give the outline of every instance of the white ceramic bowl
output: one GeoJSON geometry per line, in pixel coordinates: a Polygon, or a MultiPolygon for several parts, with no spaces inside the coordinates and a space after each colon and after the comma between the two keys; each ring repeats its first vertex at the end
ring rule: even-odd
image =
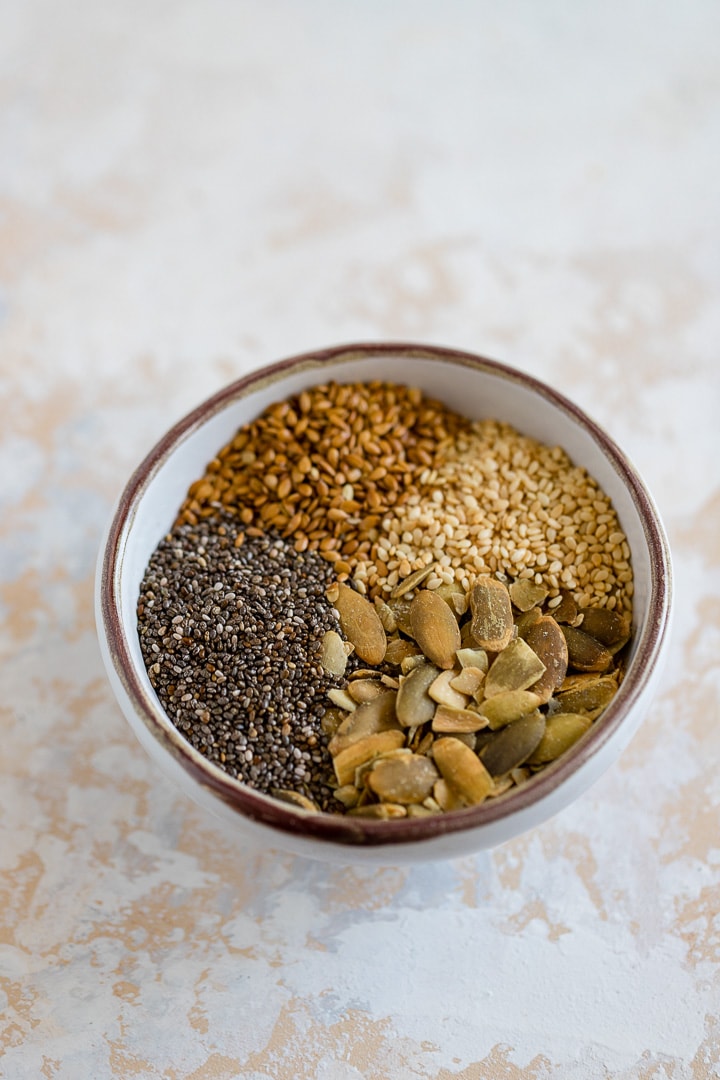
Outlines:
{"type": "Polygon", "coordinates": [[[293,358],[255,372],[223,389],[174,426],[145,458],[127,484],[109,528],[98,566],[96,600],[99,639],[110,681],[127,720],[152,759],[198,803],[231,823],[239,837],[310,857],[348,862],[402,863],[456,857],[499,844],[550,818],[589,788],[626,747],[645,714],[655,688],[669,637],[672,578],[668,544],[655,505],[633,466],[609,437],[578,408],[551,388],[504,365],[456,350],[403,344],[364,344],[333,348],[293,358]],[[522,787],[480,806],[446,815],[387,821],[304,813],[256,792],[210,763],[186,741],[166,716],[149,681],[142,658],[136,624],[136,605],[139,587],[150,556],[172,524],[189,485],[241,425],[256,417],[266,406],[322,381],[368,381],[374,378],[415,385],[471,418],[495,417],[544,442],[561,445],[575,462],[586,467],[612,499],[631,548],[635,583],[633,636],[626,676],[614,700],[577,746],[522,787]]]}

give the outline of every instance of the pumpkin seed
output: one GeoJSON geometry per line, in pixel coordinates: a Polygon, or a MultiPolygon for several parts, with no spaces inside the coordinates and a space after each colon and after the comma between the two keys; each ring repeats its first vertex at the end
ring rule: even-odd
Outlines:
{"type": "Polygon", "coordinates": [[[444,778],[440,778],[435,784],[433,790],[433,798],[440,811],[449,812],[466,808],[467,804],[456,789],[444,778]]]}
{"type": "Polygon", "coordinates": [[[294,790],[280,789],[272,789],[271,794],[277,799],[304,811],[316,813],[320,810],[313,801],[303,794],[294,790]]]}
{"type": "Polygon", "coordinates": [[[489,794],[494,798],[499,796],[505,793],[514,786],[514,782],[510,774],[494,779],[493,787],[489,794]]]}
{"type": "Polygon", "coordinates": [[[606,647],[613,655],[628,642],[631,631],[630,617],[605,608],[597,608],[581,608],[579,612],[583,615],[582,630],[606,647]]]}
{"type": "Polygon", "coordinates": [[[377,665],[383,662],[386,649],[386,634],[376,609],[366,598],[345,584],[339,584],[338,595],[333,604],[338,612],[341,628],[345,636],[354,647],[359,658],[369,664],[377,665]]]}
{"type": "Polygon", "coordinates": [[[428,693],[432,700],[439,704],[446,705],[452,708],[458,709],[462,709],[467,705],[468,701],[467,695],[460,693],[449,685],[454,678],[456,673],[452,670],[447,670],[438,675],[428,689],[428,693]]]}
{"type": "Polygon", "coordinates": [[[456,651],[456,656],[462,668],[471,667],[477,668],[487,674],[489,663],[487,654],[483,649],[469,648],[462,648],[456,651]]]}
{"type": "Polygon", "coordinates": [[[397,585],[391,593],[391,598],[398,598],[413,590],[431,574],[435,568],[435,564],[431,564],[412,573],[397,585]]]}
{"type": "Polygon", "coordinates": [[[335,708],[327,708],[320,721],[321,729],[326,736],[331,737],[335,734],[341,724],[347,715],[345,709],[335,708]]]}
{"type": "Polygon", "coordinates": [[[532,608],[542,604],[548,595],[547,590],[543,585],[539,585],[528,579],[520,579],[513,582],[509,587],[509,592],[511,600],[516,609],[521,612],[527,612],[532,608]]]}
{"type": "Polygon", "coordinates": [[[365,736],[379,732],[399,729],[395,714],[395,704],[396,694],[391,691],[384,691],[372,701],[359,705],[341,724],[328,746],[329,752],[334,756],[352,744],[365,736]]]}
{"type": "Polygon", "coordinates": [[[438,812],[439,808],[433,810],[424,805],[410,804],[407,808],[407,817],[419,818],[432,816],[438,812]]]}
{"type": "Polygon", "coordinates": [[[546,764],[555,760],[567,751],[592,726],[592,722],[588,716],[574,713],[558,713],[548,718],[543,736],[533,753],[526,760],[529,765],[535,765],[546,764]]]}
{"type": "MultiPolygon", "coordinates": [[[[581,713],[592,712],[598,709],[604,709],[612,699],[617,690],[617,682],[613,676],[598,676],[594,674],[575,676],[573,685],[567,689],[563,689],[554,696],[559,707],[559,711],[565,713],[581,713]]],[[[563,687],[569,682],[566,680],[563,687]]]]}
{"type": "Polygon", "coordinates": [[[431,664],[417,665],[402,681],[397,696],[396,707],[397,717],[400,724],[405,727],[410,727],[423,724],[431,720],[435,712],[435,703],[430,697],[428,692],[429,688],[440,673],[438,668],[431,664]]]}
{"type": "Polygon", "coordinates": [[[347,784],[335,789],[333,793],[335,799],[342,803],[345,808],[349,809],[357,805],[360,795],[359,791],[353,784],[347,784]]]}
{"type": "Polygon", "coordinates": [[[480,758],[492,777],[501,776],[524,764],[537,748],[544,734],[546,723],[545,718],[538,710],[523,717],[494,733],[492,738],[479,752],[480,758]]]}
{"type": "Polygon", "coordinates": [[[437,768],[429,758],[411,754],[401,758],[378,760],[367,777],[367,786],[384,802],[404,804],[420,803],[431,794],[434,784],[438,778],[437,768]]]}
{"type": "Polygon", "coordinates": [[[352,712],[356,707],[356,703],[346,690],[338,688],[331,688],[328,692],[328,698],[338,707],[344,710],[352,712]]]}
{"type": "Polygon", "coordinates": [[[536,709],[541,702],[539,697],[536,693],[526,690],[512,690],[495,695],[482,703],[479,707],[481,714],[486,720],[489,727],[494,730],[516,722],[522,717],[536,709]]]}
{"type": "Polygon", "coordinates": [[[518,617],[515,622],[518,636],[526,641],[529,630],[538,623],[542,615],[542,610],[538,607],[530,609],[518,617]]]}
{"type": "Polygon", "coordinates": [[[344,675],[346,669],[348,656],[342,638],[334,631],[330,630],[325,633],[322,640],[320,658],[321,665],[327,673],[338,676],[344,675]]]}
{"type": "Polygon", "coordinates": [[[544,664],[546,669],[542,676],[529,688],[540,697],[542,703],[549,701],[555,689],[561,685],[567,671],[568,661],[568,648],[562,630],[551,616],[542,615],[528,631],[525,637],[526,642],[544,664]]]}
{"type": "Polygon", "coordinates": [[[397,804],[385,803],[370,803],[362,806],[357,806],[347,812],[349,816],[361,817],[373,819],[387,820],[395,818],[404,818],[406,815],[406,807],[397,804]]]}
{"type": "Polygon", "coordinates": [[[416,643],[397,637],[388,641],[385,659],[385,663],[397,666],[401,665],[402,661],[405,659],[418,654],[418,647],[416,643]]]}
{"type": "MultiPolygon", "coordinates": [[[[444,779],[458,794],[467,805],[479,805],[489,795],[493,785],[492,779],[484,765],[474,753],[458,739],[444,737],[435,741],[433,748],[433,758],[444,779]]],[[[438,795],[434,792],[436,800],[438,795]]]]}
{"type": "Polygon", "coordinates": [[[353,784],[362,792],[360,802],[362,803],[368,800],[371,795],[366,783],[368,777],[378,760],[401,758],[409,755],[413,752],[406,746],[402,746],[397,748],[392,748],[370,758],[366,761],[360,764],[355,770],[354,779],[353,784]]]}
{"type": "Polygon", "coordinates": [[[550,601],[548,606],[554,619],[559,623],[573,624],[578,615],[579,610],[576,602],[571,592],[567,590],[562,590],[559,596],[550,601]]]}
{"type": "Polygon", "coordinates": [[[457,582],[450,583],[442,583],[437,589],[433,590],[436,595],[441,597],[455,613],[459,617],[463,616],[467,611],[468,607],[468,598],[466,593],[462,586],[457,582]]]}
{"type": "Polygon", "coordinates": [[[406,675],[408,674],[417,667],[427,663],[426,659],[424,655],[420,653],[415,654],[407,657],[402,660],[400,666],[402,674],[406,675]]]}
{"type": "Polygon", "coordinates": [[[477,712],[466,709],[449,707],[445,705],[439,705],[432,720],[432,730],[436,732],[450,733],[461,732],[475,732],[488,726],[488,719],[477,712]]]}
{"type": "Polygon", "coordinates": [[[496,579],[488,576],[481,576],[476,579],[470,595],[470,605],[472,613],[471,632],[474,641],[483,648],[493,652],[500,652],[507,646],[513,635],[513,621],[511,603],[507,587],[496,579]]]}
{"type": "Polygon", "coordinates": [[[397,629],[397,623],[395,615],[389,605],[380,598],[375,598],[375,607],[383,627],[387,633],[394,633],[397,629]]]}
{"type": "Polygon", "coordinates": [[[369,735],[363,738],[342,750],[334,757],[333,764],[339,787],[353,781],[356,768],[382,752],[402,747],[404,736],[402,732],[395,730],[388,730],[369,735]]]}
{"type": "Polygon", "coordinates": [[[477,735],[471,732],[450,732],[442,736],[445,737],[458,740],[471,750],[475,750],[477,735]]]}
{"type": "Polygon", "coordinates": [[[456,617],[445,602],[433,592],[424,589],[413,599],[409,614],[413,636],[427,658],[439,667],[445,669],[453,668],[456,650],[461,647],[460,631],[456,617]]]}
{"type": "Polygon", "coordinates": [[[413,601],[406,596],[401,598],[390,599],[387,604],[395,620],[396,628],[409,637],[413,637],[412,627],[410,621],[409,613],[411,605],[413,601]]]}
{"type": "Polygon", "coordinates": [[[434,740],[433,734],[429,732],[420,737],[413,748],[414,752],[420,755],[427,755],[429,752],[434,740]]]}
{"type": "Polygon", "coordinates": [[[458,674],[453,673],[454,677],[450,681],[450,685],[452,689],[462,694],[473,695],[480,689],[484,682],[485,678],[485,674],[481,669],[472,667],[466,667],[458,674]]]}
{"type": "Polygon", "coordinates": [[[368,679],[359,679],[348,682],[348,693],[356,702],[361,704],[369,702],[373,700],[382,693],[382,684],[380,680],[368,679]]]}
{"type": "Polygon", "coordinates": [[[487,698],[506,691],[524,690],[536,683],[546,670],[544,663],[532,649],[521,637],[509,643],[496,658],[490,667],[484,685],[484,693],[487,698]]]}
{"type": "Polygon", "coordinates": [[[587,672],[604,672],[612,665],[612,655],[606,647],[582,629],[563,625],[562,630],[567,644],[569,664],[577,670],[587,672]]]}

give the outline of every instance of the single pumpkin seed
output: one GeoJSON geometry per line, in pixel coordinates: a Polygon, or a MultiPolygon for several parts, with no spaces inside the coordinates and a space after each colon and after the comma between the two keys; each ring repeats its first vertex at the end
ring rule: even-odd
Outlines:
{"type": "Polygon", "coordinates": [[[397,804],[385,803],[371,803],[363,806],[358,806],[348,811],[348,816],[360,817],[372,819],[386,820],[406,817],[406,807],[397,804]]]}
{"type": "Polygon", "coordinates": [[[572,624],[578,615],[578,606],[571,592],[567,590],[562,590],[558,597],[556,597],[548,605],[553,618],[559,623],[572,624]]]}
{"type": "Polygon", "coordinates": [[[442,736],[445,737],[458,740],[471,750],[475,750],[477,735],[471,732],[450,732],[442,736]]]}
{"type": "Polygon", "coordinates": [[[418,647],[416,643],[399,637],[397,637],[388,641],[384,663],[396,666],[400,666],[403,660],[418,654],[418,647]]]}
{"type": "Polygon", "coordinates": [[[579,612],[583,615],[582,630],[606,647],[613,655],[628,642],[631,631],[630,618],[626,615],[604,608],[596,607],[594,608],[581,608],[579,612]]]}
{"type": "Polygon", "coordinates": [[[420,736],[413,748],[415,753],[419,755],[427,755],[432,747],[434,740],[434,736],[430,731],[425,734],[420,736]]]}
{"type": "Polygon", "coordinates": [[[433,732],[453,733],[460,732],[475,732],[488,726],[487,718],[474,711],[460,708],[452,708],[445,705],[439,705],[433,718],[432,727],[433,732]]]}
{"type": "Polygon", "coordinates": [[[562,683],[567,672],[568,660],[568,648],[562,630],[551,616],[542,615],[528,631],[525,637],[526,642],[545,666],[546,670],[530,688],[535,693],[540,697],[542,703],[548,702],[553,693],[562,683]]]}
{"type": "Polygon", "coordinates": [[[348,681],[359,679],[375,679],[379,680],[381,673],[377,668],[357,668],[348,675],[348,681]]]}
{"type": "Polygon", "coordinates": [[[517,722],[520,718],[535,710],[541,702],[540,698],[536,693],[526,690],[512,690],[495,695],[482,703],[478,708],[492,730],[496,730],[509,724],[517,722]]]}
{"type": "Polygon", "coordinates": [[[353,743],[369,735],[384,731],[399,730],[395,714],[395,704],[396,694],[392,691],[385,691],[369,702],[359,705],[342,723],[328,745],[329,752],[335,756],[353,743]]]}
{"type": "Polygon", "coordinates": [[[617,691],[617,682],[613,676],[598,676],[593,674],[574,677],[582,682],[576,681],[572,687],[561,691],[556,694],[554,700],[559,707],[559,711],[565,713],[586,713],[607,707],[617,691]]]}
{"type": "Polygon", "coordinates": [[[612,665],[612,655],[608,649],[583,629],[563,625],[562,630],[567,644],[569,665],[577,670],[585,672],[604,672],[612,665]]]}
{"type": "Polygon", "coordinates": [[[387,605],[395,619],[396,628],[409,637],[414,637],[409,615],[411,605],[413,601],[406,596],[388,600],[387,605]]]}
{"type": "Polygon", "coordinates": [[[468,598],[464,588],[457,582],[443,583],[434,590],[435,594],[443,599],[458,617],[462,617],[468,610],[468,598]]]}
{"type": "Polygon", "coordinates": [[[320,658],[320,664],[327,673],[338,676],[344,675],[347,665],[348,655],[345,650],[342,638],[334,631],[330,630],[325,633],[322,640],[320,658]]]}
{"type": "Polygon", "coordinates": [[[409,614],[413,636],[427,658],[440,668],[449,669],[454,666],[456,650],[461,647],[460,631],[456,617],[445,602],[433,592],[426,590],[417,594],[412,603],[409,614]]]}
{"type": "Polygon", "coordinates": [[[588,716],[574,713],[559,713],[547,718],[545,731],[538,745],[530,757],[526,759],[528,765],[535,765],[546,764],[556,760],[578,741],[583,734],[592,726],[592,722],[588,716]]]}
{"type": "Polygon", "coordinates": [[[402,747],[404,736],[402,732],[394,730],[388,730],[369,735],[342,750],[332,761],[339,787],[353,781],[357,767],[368,761],[372,758],[385,751],[402,747]]]}
{"type": "MultiPolygon", "coordinates": [[[[427,663],[426,659],[422,653],[415,653],[414,655],[406,657],[401,661],[400,667],[403,675],[407,675],[408,674],[417,667],[427,663]]],[[[416,644],[414,647],[417,648],[416,644]]]]}
{"type": "Polygon", "coordinates": [[[391,592],[391,598],[398,598],[403,596],[414,589],[430,575],[434,569],[434,563],[422,568],[412,573],[397,585],[391,592]]]}
{"type": "Polygon", "coordinates": [[[485,674],[480,668],[468,667],[464,667],[458,675],[453,672],[454,677],[450,681],[451,688],[459,693],[473,696],[482,686],[485,679],[485,674]]]}
{"type": "Polygon", "coordinates": [[[343,720],[345,720],[347,713],[344,709],[336,708],[327,708],[320,721],[321,730],[326,736],[331,737],[335,734],[343,720]]]}
{"type": "Polygon", "coordinates": [[[456,673],[452,670],[447,670],[439,674],[428,689],[429,696],[437,703],[457,709],[462,709],[468,704],[468,696],[452,688],[450,684],[456,673]]]}
{"type": "Polygon", "coordinates": [[[370,793],[367,784],[367,779],[375,765],[380,760],[400,758],[410,755],[412,752],[407,746],[401,746],[371,757],[356,768],[354,776],[354,786],[358,788],[362,793],[361,802],[367,801],[370,793]]]}
{"type": "Polygon", "coordinates": [[[481,760],[490,774],[494,777],[501,776],[524,764],[533,753],[539,744],[545,731],[546,721],[544,716],[538,710],[532,712],[494,733],[492,738],[479,752],[481,760]]]}
{"type": "Polygon", "coordinates": [[[537,624],[542,616],[542,611],[540,607],[534,607],[519,616],[515,621],[518,637],[527,640],[527,636],[531,628],[537,624]]]}
{"type": "Polygon", "coordinates": [[[360,792],[353,784],[347,784],[335,789],[333,793],[334,798],[338,800],[347,810],[357,805],[360,796],[360,792]]]}
{"type": "Polygon", "coordinates": [[[477,668],[487,674],[489,664],[487,653],[483,649],[471,648],[461,648],[455,654],[462,668],[469,667],[477,668]]]}
{"type": "Polygon", "coordinates": [[[444,779],[457,791],[463,801],[468,805],[479,805],[489,794],[493,785],[492,779],[484,765],[472,750],[459,740],[451,737],[444,737],[435,741],[433,748],[433,758],[444,779]]]}
{"type": "Polygon", "coordinates": [[[292,805],[296,808],[308,812],[318,813],[319,809],[313,801],[303,794],[299,792],[291,790],[273,788],[270,793],[278,800],[292,805]]]}
{"type": "Polygon", "coordinates": [[[548,594],[546,588],[528,579],[520,579],[513,582],[509,587],[509,592],[511,600],[516,609],[521,612],[526,612],[544,602],[548,594]]]}
{"type": "Polygon", "coordinates": [[[349,695],[357,702],[361,704],[369,702],[382,693],[382,684],[380,680],[366,679],[358,679],[349,682],[347,688],[349,695]]]}
{"type": "Polygon", "coordinates": [[[510,774],[505,775],[505,776],[494,779],[493,787],[489,794],[490,796],[494,798],[506,793],[511,788],[514,786],[514,782],[510,774]]]}
{"type": "Polygon", "coordinates": [[[484,683],[484,696],[489,698],[499,693],[515,690],[524,690],[533,685],[545,672],[545,665],[528,644],[521,637],[509,643],[505,649],[498,655],[490,667],[484,683]]]}
{"type": "Polygon", "coordinates": [[[432,797],[439,809],[445,812],[449,812],[466,808],[467,804],[458,791],[444,778],[440,778],[434,785],[432,797]]]}
{"type": "Polygon", "coordinates": [[[352,712],[356,707],[356,703],[346,690],[339,688],[333,688],[328,691],[328,698],[338,707],[344,710],[352,712]]]}
{"type": "Polygon", "coordinates": [[[354,647],[359,658],[369,664],[376,665],[382,663],[386,650],[386,634],[376,609],[366,598],[345,584],[340,584],[338,596],[334,604],[338,614],[342,631],[346,637],[354,647]]]}
{"type": "Polygon", "coordinates": [[[417,818],[434,816],[438,811],[429,808],[424,805],[410,804],[407,808],[407,818],[417,818]]]}
{"type": "Polygon", "coordinates": [[[481,576],[477,578],[470,594],[470,605],[472,613],[471,634],[478,646],[493,652],[501,652],[509,643],[513,634],[513,618],[510,598],[507,587],[496,579],[489,576],[481,576]]]}
{"type": "Polygon", "coordinates": [[[397,622],[394,613],[387,603],[379,598],[375,598],[375,605],[377,612],[384,629],[388,634],[397,632],[397,622]]]}
{"type": "Polygon", "coordinates": [[[433,786],[439,775],[436,767],[429,758],[411,754],[401,758],[377,760],[367,779],[367,786],[377,795],[381,802],[399,803],[404,805],[420,803],[431,794],[433,786]]]}
{"type": "Polygon", "coordinates": [[[419,726],[430,721],[434,715],[436,704],[428,694],[429,688],[440,673],[438,668],[431,664],[422,664],[414,668],[402,681],[398,692],[396,704],[397,719],[403,727],[419,726]]]}

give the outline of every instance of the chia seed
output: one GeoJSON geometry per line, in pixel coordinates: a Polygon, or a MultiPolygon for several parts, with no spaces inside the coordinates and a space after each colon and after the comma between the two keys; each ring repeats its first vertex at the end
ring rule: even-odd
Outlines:
{"type": "Polygon", "coordinates": [[[170,720],[191,744],[210,761],[254,789],[269,794],[275,788],[304,792],[323,811],[338,812],[332,793],[332,764],[321,722],[328,706],[327,691],[344,680],[327,674],[319,664],[319,647],[326,630],[340,631],[337,615],[324,593],[334,578],[332,566],[315,552],[300,553],[273,532],[249,537],[235,547],[242,525],[235,516],[218,510],[214,517],[176,526],[161,542],[149,561],[138,600],[138,625],[141,648],[150,680],[170,720]]]}

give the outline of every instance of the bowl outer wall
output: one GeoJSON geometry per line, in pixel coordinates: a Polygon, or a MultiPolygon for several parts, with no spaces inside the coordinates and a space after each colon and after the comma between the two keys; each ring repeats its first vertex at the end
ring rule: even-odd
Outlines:
{"type": "Polygon", "coordinates": [[[611,440],[572,403],[539,382],[496,362],[451,350],[414,345],[351,345],[295,358],[251,374],[221,391],[174,426],[139,466],[121,497],[100,556],[97,582],[98,628],[103,655],[113,688],[133,729],[151,755],[197,801],[243,828],[251,816],[265,823],[262,830],[271,845],[315,856],[358,860],[364,843],[379,857],[378,844],[394,862],[452,856],[503,842],[561,810],[603,773],[630,740],[650,700],[668,637],[672,571],[667,543],[655,506],[637,473],[611,440]],[[612,498],[631,544],[636,578],[636,611],[640,614],[629,672],[614,702],[575,751],[508,798],[449,816],[386,823],[302,815],[239,784],[207,761],[182,738],[164,714],[151,687],[140,654],[135,621],[137,588],[149,555],[170,526],[188,485],[242,423],[258,414],[265,405],[329,378],[347,381],[383,378],[417,385],[473,418],[496,416],[543,441],[560,443],[574,459],[587,467],[612,498]]]}

